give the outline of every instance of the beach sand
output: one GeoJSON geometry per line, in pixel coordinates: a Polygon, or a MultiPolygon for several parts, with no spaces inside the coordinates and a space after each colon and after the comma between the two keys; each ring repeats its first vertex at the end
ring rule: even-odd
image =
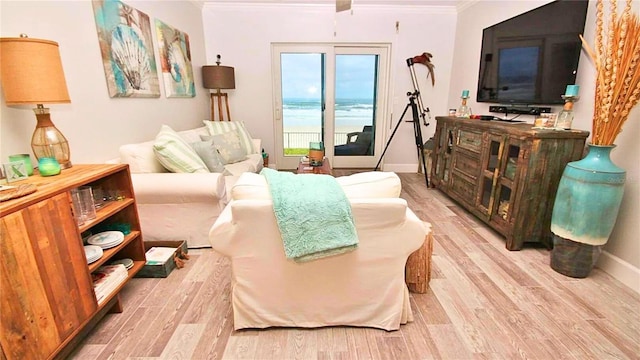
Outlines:
{"type": "MultiPolygon", "coordinates": [[[[320,126],[284,126],[284,132],[290,132],[294,133],[299,132],[311,132],[315,133],[320,132],[321,129],[320,126]]],[[[363,127],[361,126],[337,126],[335,133],[342,133],[357,132],[362,131],[363,127]]]]}

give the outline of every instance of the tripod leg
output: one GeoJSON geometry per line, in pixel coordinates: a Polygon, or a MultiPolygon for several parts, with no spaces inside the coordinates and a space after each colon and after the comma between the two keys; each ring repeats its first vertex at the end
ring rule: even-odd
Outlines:
{"type": "Polygon", "coordinates": [[[414,123],[414,135],[417,148],[418,152],[418,160],[422,162],[422,166],[425,177],[426,186],[429,187],[428,176],[426,167],[426,163],[424,157],[424,146],[420,124],[418,111],[417,106],[413,98],[410,99],[410,104],[412,108],[414,123]]]}
{"type": "Polygon", "coordinates": [[[410,103],[406,105],[406,106],[395,127],[390,137],[387,142],[383,151],[373,171],[377,171],[384,156],[389,146],[405,115],[407,111],[411,105],[411,103],[410,103]]]}
{"type": "Polygon", "coordinates": [[[418,143],[418,147],[419,155],[418,159],[422,161],[422,168],[425,176],[425,180],[427,188],[429,188],[429,183],[427,170],[425,157],[424,156],[424,145],[419,121],[415,123],[416,134],[416,138],[418,143]]]}

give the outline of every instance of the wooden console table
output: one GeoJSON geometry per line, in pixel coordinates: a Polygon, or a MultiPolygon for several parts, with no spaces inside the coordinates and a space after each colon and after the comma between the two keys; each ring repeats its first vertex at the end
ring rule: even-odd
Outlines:
{"type": "Polygon", "coordinates": [[[432,153],[431,184],[455,200],[463,207],[505,237],[507,250],[520,250],[525,243],[536,242],[551,247],[552,239],[550,228],[551,216],[559,181],[567,162],[581,160],[588,132],[577,130],[534,129],[531,124],[476,120],[451,117],[436,117],[435,147],[432,153]]]}

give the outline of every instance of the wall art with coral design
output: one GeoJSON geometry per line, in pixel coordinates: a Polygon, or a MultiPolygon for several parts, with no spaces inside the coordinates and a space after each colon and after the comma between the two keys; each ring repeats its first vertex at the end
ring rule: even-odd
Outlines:
{"type": "Polygon", "coordinates": [[[162,74],[166,97],[195,97],[195,87],[191,61],[191,55],[188,35],[155,18],[155,22],[162,74]]]}
{"type": "Polygon", "coordinates": [[[94,0],[92,3],[106,80],[110,97],[160,97],[158,74],[155,61],[151,26],[149,16],[142,12],[117,0],[94,0]]]}

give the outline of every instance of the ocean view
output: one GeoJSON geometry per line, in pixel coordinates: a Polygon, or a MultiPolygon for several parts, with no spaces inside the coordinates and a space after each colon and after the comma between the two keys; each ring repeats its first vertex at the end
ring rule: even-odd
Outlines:
{"type": "MultiPolygon", "coordinates": [[[[321,104],[320,99],[283,99],[283,126],[286,131],[297,130],[301,128],[319,130],[321,118],[321,104]]],[[[362,130],[364,125],[371,125],[373,114],[373,104],[371,99],[337,99],[335,116],[336,122],[336,132],[362,130]]]]}
{"type": "MultiPolygon", "coordinates": [[[[321,103],[320,99],[283,99],[283,116],[284,148],[307,148],[310,141],[321,141],[320,133],[321,129],[321,103]]],[[[372,125],[373,109],[373,101],[365,99],[338,99],[336,101],[334,145],[345,144],[347,140],[347,133],[352,132],[362,131],[364,125],[372,125]]]]}

